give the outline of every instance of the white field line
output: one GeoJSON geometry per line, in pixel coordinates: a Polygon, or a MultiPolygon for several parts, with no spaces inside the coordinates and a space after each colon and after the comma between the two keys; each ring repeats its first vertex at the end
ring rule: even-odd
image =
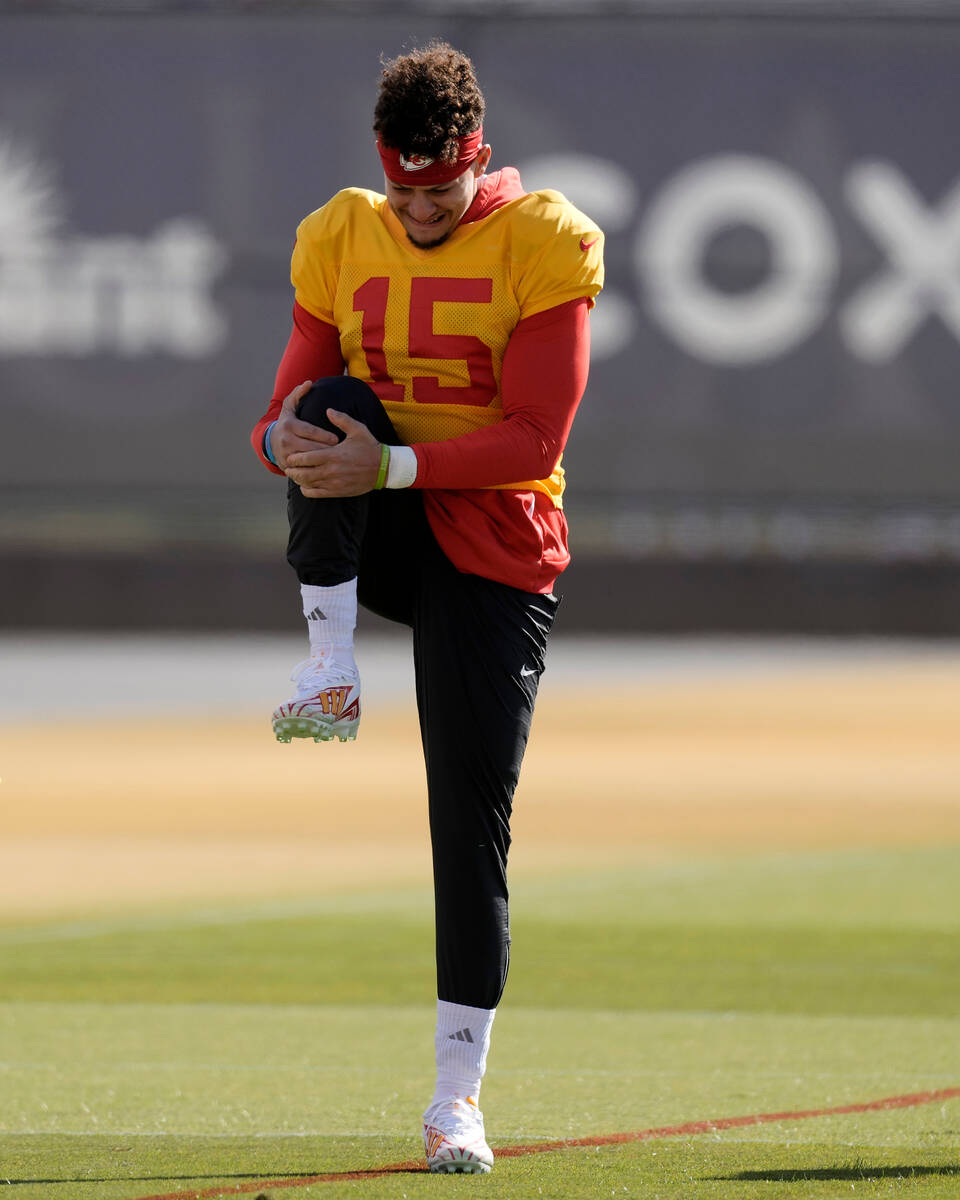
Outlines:
{"type": "MultiPolygon", "coordinates": [[[[332,1140],[345,1139],[381,1139],[385,1137],[409,1138],[420,1144],[419,1132],[411,1133],[409,1129],[370,1132],[349,1130],[332,1132],[326,1130],[266,1131],[227,1133],[199,1133],[195,1130],[156,1130],[106,1129],[92,1130],[38,1129],[0,1130],[0,1138],[11,1136],[35,1137],[160,1138],[177,1137],[188,1138],[192,1141],[225,1140],[247,1140],[323,1138],[332,1140]]],[[[806,1137],[777,1137],[775,1128],[770,1128],[771,1136],[743,1135],[735,1131],[723,1130],[693,1135],[699,1137],[709,1137],[713,1140],[746,1144],[810,1145],[824,1143],[823,1134],[806,1137]]],[[[489,1135],[494,1145],[520,1141],[559,1141],[585,1135],[523,1129],[519,1130],[499,1130],[489,1135]]],[[[916,1139],[897,1141],[875,1137],[868,1139],[857,1136],[855,1140],[829,1143],[837,1146],[887,1148],[903,1147],[917,1150],[916,1139]]],[[[949,1131],[926,1133],[924,1145],[930,1147],[950,1136],[949,1131]]],[[[680,1135],[666,1136],[655,1140],[679,1140],[680,1135]]],[[[596,1146],[593,1151],[617,1148],[596,1146]]]]}
{"type": "MultiPolygon", "coordinates": [[[[57,941],[83,940],[120,933],[158,931],[245,924],[253,922],[316,916],[371,913],[396,906],[397,891],[380,893],[366,893],[352,897],[348,894],[210,908],[143,916],[112,916],[75,921],[65,921],[47,925],[0,928],[0,945],[26,945],[57,941]]],[[[423,903],[411,907],[410,916],[431,916],[430,897],[424,893],[423,903]]]]}
{"type": "MultiPolygon", "coordinates": [[[[96,717],[222,712],[223,697],[229,696],[234,713],[252,715],[270,712],[286,687],[289,669],[304,655],[305,638],[284,635],[236,636],[13,634],[0,634],[0,720],[17,722],[63,714],[96,717]],[[68,693],[50,687],[51,678],[77,681],[68,693]]],[[[806,671],[813,667],[855,667],[960,660],[960,639],[803,637],[628,637],[559,635],[551,641],[543,695],[581,681],[586,672],[594,685],[632,686],[671,681],[761,678],[806,671]]],[[[358,637],[357,656],[370,703],[413,702],[413,671],[409,635],[358,637]]]]}
{"type": "MultiPolygon", "coordinates": [[[[738,1073],[725,1069],[711,1072],[709,1076],[690,1070],[639,1068],[634,1069],[498,1067],[496,1076],[513,1076],[525,1078],[641,1078],[655,1081],[698,1080],[737,1077],[751,1079],[796,1081],[797,1070],[751,1070],[738,1073]]],[[[100,1064],[101,1073],[164,1071],[205,1071],[225,1073],[261,1073],[273,1076],[280,1073],[374,1075],[393,1072],[393,1066],[372,1067],[352,1064],[335,1066],[304,1064],[257,1065],[253,1064],[181,1062],[125,1062],[100,1064]]],[[[881,1071],[873,1072],[857,1071],[854,1078],[849,1071],[828,1071],[804,1072],[804,1079],[810,1081],[883,1081],[891,1088],[903,1087],[913,1090],[933,1090],[937,1084],[952,1084],[956,1079],[956,1072],[923,1072],[923,1085],[918,1085],[916,1073],[881,1071]]],[[[0,1070],[17,1071],[44,1071],[63,1074],[65,1064],[61,1062],[34,1063],[0,1062],[0,1070]]]]}
{"type": "MultiPolygon", "coordinates": [[[[380,1132],[340,1131],[333,1133],[321,1130],[238,1131],[234,1133],[214,1133],[198,1132],[194,1129],[139,1130],[124,1128],[105,1128],[78,1130],[58,1128],[49,1129],[0,1129],[0,1137],[11,1136],[30,1136],[45,1137],[54,1136],[85,1137],[133,1137],[142,1138],[187,1137],[193,1140],[239,1139],[294,1138],[316,1137],[321,1138],[381,1138],[385,1136],[405,1136],[409,1130],[380,1132]]],[[[506,1136],[524,1136],[511,1134],[506,1136]]]]}

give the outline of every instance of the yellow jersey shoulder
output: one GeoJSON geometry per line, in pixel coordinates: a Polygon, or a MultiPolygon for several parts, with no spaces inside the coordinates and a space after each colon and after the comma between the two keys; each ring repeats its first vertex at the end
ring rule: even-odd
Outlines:
{"type": "Polygon", "coordinates": [[[296,240],[291,262],[291,279],[298,303],[315,316],[329,323],[334,324],[334,305],[340,268],[350,239],[366,221],[378,221],[385,201],[384,195],[366,189],[348,188],[337,193],[325,204],[308,215],[298,226],[296,240]]]}
{"type": "Polygon", "coordinates": [[[597,224],[573,205],[558,191],[545,189],[526,194],[511,205],[512,246],[511,259],[516,288],[524,317],[576,298],[586,297],[592,305],[604,282],[603,251],[603,233],[597,224]]]}
{"type": "Polygon", "coordinates": [[[297,242],[304,241],[312,245],[325,244],[337,241],[352,221],[365,215],[378,216],[386,199],[383,195],[367,189],[347,188],[336,193],[328,202],[305,217],[297,228],[297,242]]]}
{"type": "Polygon", "coordinates": [[[586,235],[602,237],[602,232],[596,222],[573,205],[559,191],[544,189],[526,194],[515,201],[514,217],[519,231],[534,241],[540,242],[569,233],[576,234],[578,238],[586,235]]]}

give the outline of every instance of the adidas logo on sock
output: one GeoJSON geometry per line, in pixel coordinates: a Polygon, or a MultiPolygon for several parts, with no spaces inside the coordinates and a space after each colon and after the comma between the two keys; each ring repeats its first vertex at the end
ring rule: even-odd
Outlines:
{"type": "Polygon", "coordinates": [[[313,611],[308,614],[306,618],[308,621],[315,620],[321,621],[327,619],[325,614],[318,605],[313,611]]]}
{"type": "Polygon", "coordinates": [[[462,1042],[473,1043],[474,1040],[468,1027],[461,1030],[448,1036],[448,1040],[456,1040],[462,1042]]]}

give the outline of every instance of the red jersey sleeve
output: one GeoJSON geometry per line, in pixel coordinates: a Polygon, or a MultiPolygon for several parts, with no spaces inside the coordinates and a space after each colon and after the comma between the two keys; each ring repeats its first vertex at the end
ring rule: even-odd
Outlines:
{"type": "Polygon", "coordinates": [[[267,427],[278,417],[284,398],[297,386],[304,381],[336,376],[343,373],[344,364],[340,349],[339,334],[334,326],[316,317],[295,301],[293,313],[293,328],[277,370],[273,395],[267,410],[254,427],[250,438],[255,452],[267,469],[276,474],[284,473],[266,458],[263,449],[263,440],[267,427]]]}
{"type": "Polygon", "coordinates": [[[500,423],[444,441],[415,444],[418,470],[414,488],[472,489],[549,476],[560,458],[587,381],[589,362],[589,299],[583,296],[521,320],[512,333],[503,359],[501,389],[504,418],[500,423]]]}

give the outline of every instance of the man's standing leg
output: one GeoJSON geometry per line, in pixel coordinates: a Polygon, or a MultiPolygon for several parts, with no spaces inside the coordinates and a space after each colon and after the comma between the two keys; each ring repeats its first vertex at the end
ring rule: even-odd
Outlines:
{"type": "Polygon", "coordinates": [[[434,1098],[424,1117],[429,1164],[433,1170],[487,1170],[492,1162],[477,1104],[495,1012],[507,978],[510,944],[507,874],[512,802],[530,730],[537,687],[557,603],[555,597],[527,593],[456,570],[437,552],[425,571],[415,616],[414,642],[421,727],[427,771],[435,888],[438,986],[436,1042],[437,1077],[434,1098]],[[473,1156],[476,1166],[457,1154],[458,1150],[473,1156]]]}

